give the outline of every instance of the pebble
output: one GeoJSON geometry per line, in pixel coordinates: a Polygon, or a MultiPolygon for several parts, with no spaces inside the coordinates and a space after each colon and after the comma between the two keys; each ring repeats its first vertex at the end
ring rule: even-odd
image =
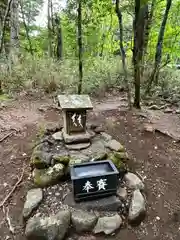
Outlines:
{"type": "Polygon", "coordinates": [[[60,194],[61,193],[57,192],[56,191],[55,196],[60,196],[60,194]]]}

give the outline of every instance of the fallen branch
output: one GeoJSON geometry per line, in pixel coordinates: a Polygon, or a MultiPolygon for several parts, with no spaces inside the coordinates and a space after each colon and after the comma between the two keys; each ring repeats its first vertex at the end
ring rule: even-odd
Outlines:
{"type": "Polygon", "coordinates": [[[23,170],[21,175],[18,179],[18,180],[12,189],[9,193],[0,204],[0,208],[4,206],[4,205],[8,200],[16,189],[21,182],[23,178],[24,174],[24,172],[25,168],[23,166],[23,170]]]}
{"type": "Polygon", "coordinates": [[[3,205],[3,211],[5,215],[6,220],[9,228],[10,233],[14,234],[15,230],[11,223],[11,221],[9,215],[9,209],[7,206],[7,211],[5,211],[5,207],[3,205]]]}
{"type": "Polygon", "coordinates": [[[7,138],[13,134],[13,132],[11,132],[5,135],[5,136],[0,139],[0,142],[2,142],[7,138]]]}

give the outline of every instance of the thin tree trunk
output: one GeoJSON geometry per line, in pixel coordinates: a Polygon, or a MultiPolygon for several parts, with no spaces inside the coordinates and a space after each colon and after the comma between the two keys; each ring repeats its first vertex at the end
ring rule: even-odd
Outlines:
{"type": "Polygon", "coordinates": [[[119,40],[120,48],[121,56],[122,60],[122,64],[124,73],[124,81],[127,89],[128,97],[128,105],[131,110],[131,92],[127,77],[127,70],[126,61],[126,57],[123,44],[123,28],[122,15],[121,11],[119,7],[119,0],[116,0],[116,13],[118,18],[119,24],[119,36],[120,42],[119,40]]]}
{"type": "Polygon", "coordinates": [[[52,40],[52,31],[51,16],[52,18],[51,13],[51,7],[52,5],[51,0],[48,0],[48,51],[49,57],[52,57],[53,55],[52,40]]]}
{"type": "Polygon", "coordinates": [[[53,34],[55,34],[55,28],[53,18],[54,20],[53,15],[53,5],[52,0],[51,0],[50,5],[51,21],[52,31],[53,34]]]}
{"type": "Polygon", "coordinates": [[[62,37],[62,33],[61,24],[61,20],[60,16],[56,16],[55,20],[57,31],[57,44],[56,53],[57,59],[63,60],[62,59],[63,53],[63,49],[62,42],[63,44],[62,37]]]}
{"type": "MultiPolygon", "coordinates": [[[[144,12],[144,42],[143,51],[141,65],[141,77],[143,77],[145,61],[145,57],[147,50],[148,43],[150,30],[151,25],[149,24],[151,24],[152,16],[150,16],[151,12],[149,15],[148,5],[149,4],[145,5],[144,12]]],[[[151,0],[153,1],[155,0],[151,0]]]]}
{"type": "MultiPolygon", "coordinates": [[[[104,48],[105,38],[105,36],[106,38],[105,33],[103,33],[102,38],[101,50],[99,56],[102,57],[103,56],[104,48]]],[[[104,30],[103,29],[103,31],[104,31],[104,30]]]]}
{"type": "Polygon", "coordinates": [[[10,11],[12,0],[9,0],[8,3],[7,8],[6,6],[6,11],[4,17],[2,25],[2,32],[0,42],[0,55],[2,53],[4,41],[6,27],[6,23],[8,16],[8,15],[10,11]]]}
{"type": "Polygon", "coordinates": [[[168,17],[169,12],[171,7],[172,1],[173,0],[167,0],[166,7],[166,8],[161,25],[161,26],[158,37],[158,41],[157,41],[155,57],[154,68],[150,77],[146,91],[146,94],[149,94],[152,84],[155,80],[156,84],[158,81],[160,67],[162,56],[162,52],[163,44],[165,29],[168,17]]]}
{"type": "Polygon", "coordinates": [[[34,55],[32,46],[31,39],[29,34],[29,30],[27,25],[26,22],[23,10],[23,5],[22,0],[20,2],[20,4],[22,17],[24,26],[26,32],[26,36],[29,43],[29,49],[32,56],[34,55]]]}
{"type": "Polygon", "coordinates": [[[144,56],[147,52],[147,49],[149,40],[149,36],[152,24],[152,20],[154,12],[156,1],[157,0],[152,0],[150,11],[150,13],[148,15],[148,19],[145,25],[145,34],[144,49],[144,56]]]}
{"type": "Polygon", "coordinates": [[[144,35],[145,21],[145,17],[147,6],[148,5],[145,5],[141,6],[141,1],[139,0],[135,0],[135,10],[134,29],[134,43],[133,54],[134,74],[134,82],[135,88],[134,107],[136,108],[140,108],[140,92],[141,74],[141,66],[143,54],[144,40],[144,35]]]}
{"type": "Polygon", "coordinates": [[[10,52],[11,56],[11,59],[13,63],[17,63],[18,62],[19,52],[19,1],[17,0],[12,0],[11,7],[11,34],[10,32],[11,48],[10,52]]]}
{"type": "Polygon", "coordinates": [[[147,53],[147,51],[149,40],[149,36],[151,29],[152,24],[152,20],[154,12],[156,1],[157,0],[152,0],[150,9],[150,13],[148,9],[148,4],[147,7],[145,14],[145,21],[144,38],[144,42],[143,53],[141,67],[142,65],[141,70],[141,77],[143,77],[145,65],[145,57],[147,53]]]}
{"type": "Polygon", "coordinates": [[[139,108],[140,108],[140,68],[139,63],[140,65],[139,49],[139,45],[138,40],[139,42],[138,34],[139,36],[138,31],[139,16],[140,8],[140,0],[135,0],[135,12],[134,27],[134,40],[133,55],[134,73],[134,78],[135,92],[134,103],[134,107],[139,108]]]}
{"type": "Polygon", "coordinates": [[[78,0],[78,38],[79,54],[79,79],[78,90],[78,94],[81,94],[82,90],[82,85],[83,75],[83,71],[82,54],[82,5],[81,0],[78,0]]]}

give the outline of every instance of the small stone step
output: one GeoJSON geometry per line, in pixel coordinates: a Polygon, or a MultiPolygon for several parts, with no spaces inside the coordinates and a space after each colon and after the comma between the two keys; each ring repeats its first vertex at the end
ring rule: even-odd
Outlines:
{"type": "Polygon", "coordinates": [[[71,144],[67,144],[65,145],[67,149],[72,150],[80,150],[88,148],[90,146],[90,142],[86,142],[88,143],[83,143],[71,144]]]}
{"type": "Polygon", "coordinates": [[[63,137],[66,144],[75,143],[85,143],[90,141],[90,137],[91,138],[89,133],[87,131],[86,133],[76,134],[70,135],[66,134],[63,130],[63,137]]]}

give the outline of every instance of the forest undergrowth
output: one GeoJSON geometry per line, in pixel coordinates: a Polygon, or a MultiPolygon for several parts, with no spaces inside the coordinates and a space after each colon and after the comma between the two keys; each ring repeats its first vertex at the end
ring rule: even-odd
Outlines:
{"type": "MultiPolygon", "coordinates": [[[[38,92],[47,93],[59,92],[66,93],[77,93],[77,89],[79,77],[78,72],[78,59],[64,59],[63,61],[59,61],[48,58],[42,58],[34,57],[34,58],[26,56],[20,59],[19,63],[15,65],[10,70],[8,63],[0,65],[1,69],[0,74],[5,94],[13,95],[20,92],[25,91],[28,93],[38,92]]],[[[120,57],[99,57],[89,58],[84,61],[83,89],[83,93],[97,95],[97,96],[102,95],[109,91],[110,89],[114,89],[120,91],[126,90],[126,85],[124,82],[124,75],[121,63],[120,57]]],[[[158,83],[152,86],[151,97],[160,97],[174,99],[175,103],[180,97],[180,70],[166,66],[160,72],[158,83]]],[[[145,67],[141,85],[141,94],[142,98],[146,98],[150,96],[145,96],[145,91],[152,67],[150,64],[145,67]]],[[[133,94],[133,68],[130,60],[127,62],[128,66],[128,78],[131,88],[132,96],[133,94]]],[[[1,100],[3,100],[3,96],[1,96],[1,100]]]]}

